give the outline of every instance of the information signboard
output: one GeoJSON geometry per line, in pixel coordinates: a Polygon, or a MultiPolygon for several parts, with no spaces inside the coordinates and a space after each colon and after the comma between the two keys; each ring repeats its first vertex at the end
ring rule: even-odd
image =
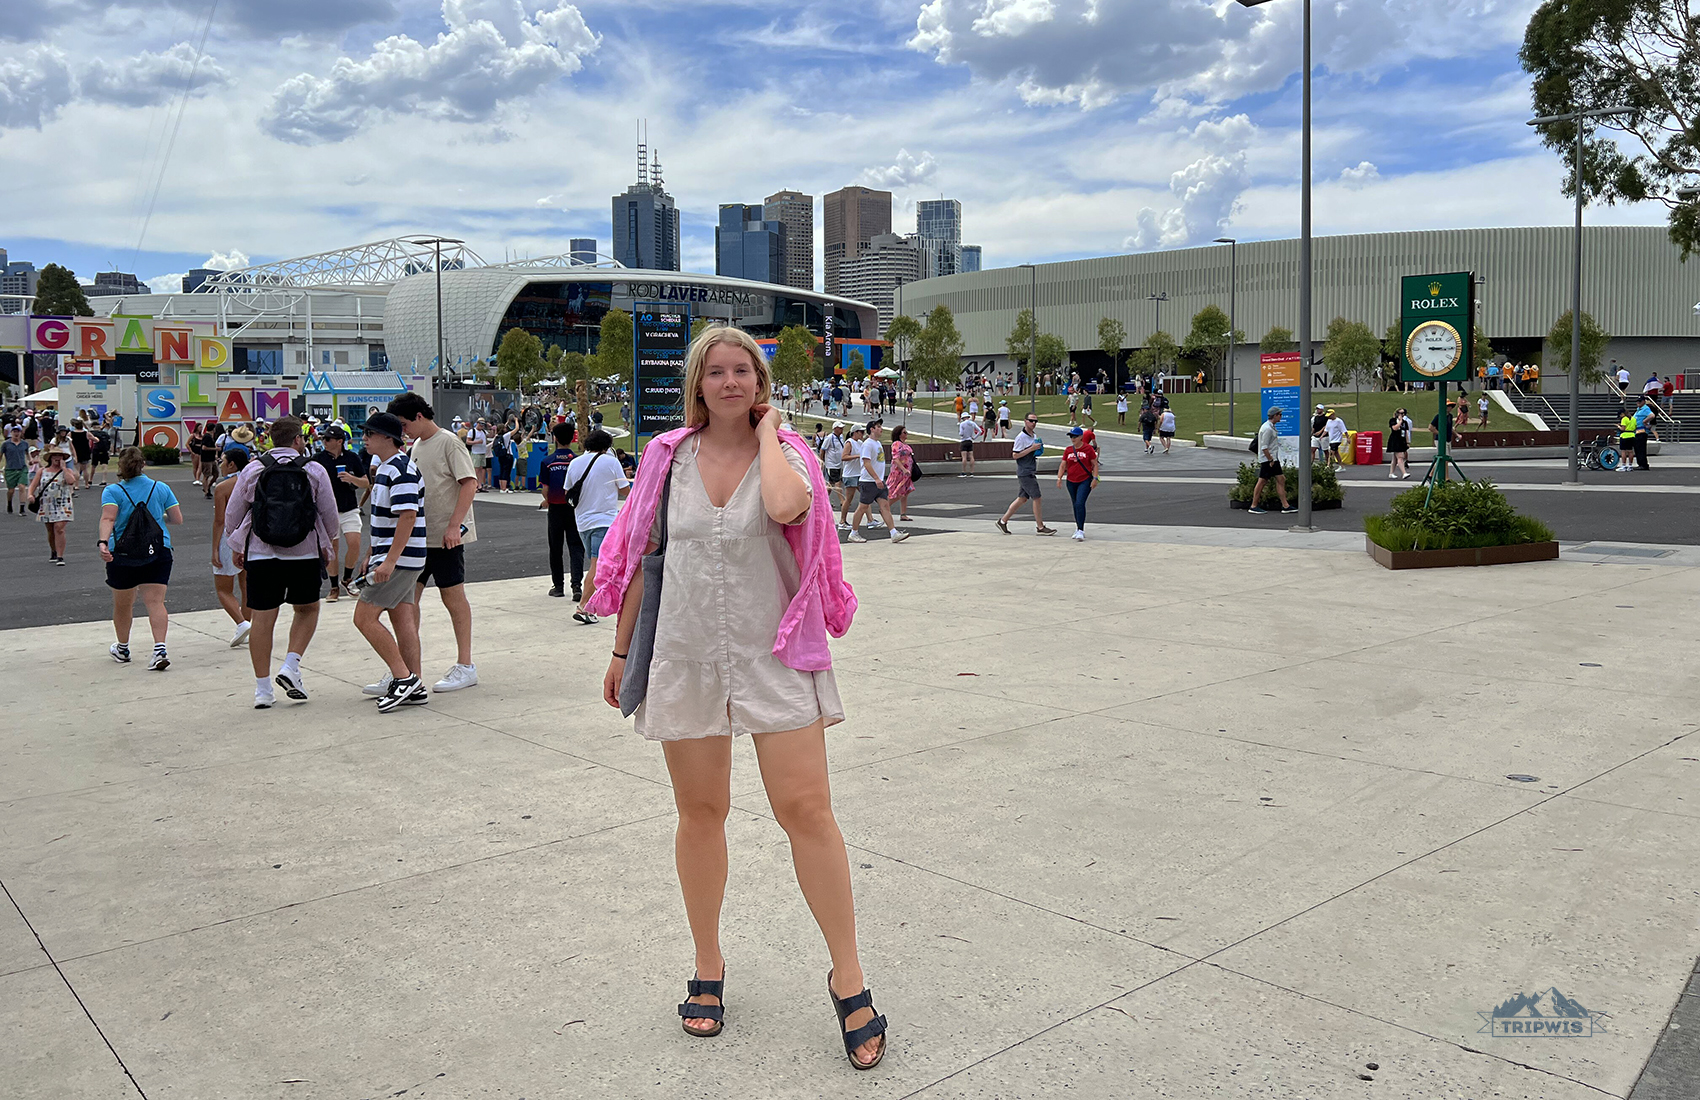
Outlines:
{"type": "Polygon", "coordinates": [[[1308,420],[1301,405],[1300,353],[1296,352],[1261,354],[1261,411],[1265,417],[1272,408],[1281,408],[1282,416],[1277,428],[1282,463],[1297,463],[1299,455],[1299,435],[1308,432],[1308,420]]]}
{"type": "Polygon", "coordinates": [[[634,311],[633,345],[634,349],[634,436],[652,436],[682,426],[684,422],[684,403],[683,386],[685,362],[690,340],[690,319],[688,310],[659,303],[636,303],[634,311]]]}

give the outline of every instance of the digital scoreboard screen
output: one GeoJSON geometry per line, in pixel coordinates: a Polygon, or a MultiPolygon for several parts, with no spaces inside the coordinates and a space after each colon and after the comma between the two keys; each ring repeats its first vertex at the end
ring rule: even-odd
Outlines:
{"type": "Polygon", "coordinates": [[[690,321],[688,311],[658,307],[652,304],[638,304],[634,314],[635,398],[635,434],[652,436],[682,426],[684,422],[683,383],[689,340],[690,321]]]}

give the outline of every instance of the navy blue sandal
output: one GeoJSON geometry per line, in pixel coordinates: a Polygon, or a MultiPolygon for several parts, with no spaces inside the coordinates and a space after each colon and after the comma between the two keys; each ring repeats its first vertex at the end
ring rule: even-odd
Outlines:
{"type": "Polygon", "coordinates": [[[688,983],[688,997],[701,996],[713,996],[722,1003],[712,1005],[692,1003],[688,1000],[678,1005],[678,1013],[681,1018],[681,1026],[686,1033],[696,1037],[715,1037],[723,1031],[724,1001],[723,992],[724,970],[721,980],[704,981],[694,977],[688,983]],[[692,1019],[706,1019],[715,1021],[713,1029],[705,1030],[692,1028],[685,1022],[692,1019]]]}
{"type": "Polygon", "coordinates": [[[887,1029],[886,1017],[877,1014],[867,1023],[851,1031],[843,1031],[847,1017],[860,1009],[873,1009],[873,998],[870,990],[866,988],[851,997],[840,999],[831,987],[831,971],[827,976],[829,996],[835,1008],[845,1047],[846,1055],[852,1066],[859,1070],[868,1070],[878,1066],[886,1051],[887,1041],[880,1042],[878,1053],[872,1062],[864,1063],[855,1058],[855,1050],[877,1036],[883,1036],[887,1029]]]}

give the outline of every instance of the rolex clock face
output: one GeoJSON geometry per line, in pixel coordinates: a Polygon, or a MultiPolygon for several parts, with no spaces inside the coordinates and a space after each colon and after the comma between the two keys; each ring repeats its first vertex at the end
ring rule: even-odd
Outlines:
{"type": "Polygon", "coordinates": [[[1426,377],[1435,378],[1446,374],[1456,366],[1463,352],[1463,342],[1456,328],[1444,321],[1432,320],[1417,325],[1412,331],[1407,343],[1406,352],[1408,361],[1413,369],[1426,377]]]}

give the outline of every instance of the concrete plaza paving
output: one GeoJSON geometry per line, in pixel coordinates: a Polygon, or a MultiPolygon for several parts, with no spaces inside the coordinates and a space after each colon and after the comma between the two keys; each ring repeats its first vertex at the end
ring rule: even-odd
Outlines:
{"type": "MultiPolygon", "coordinates": [[[[0,742],[0,1095],[31,1098],[688,1097],[1378,1097],[1561,1100],[1629,1095],[1700,956],[1700,737],[1700,573],[1691,565],[1567,560],[1530,566],[1386,573],[1359,552],[1017,536],[961,531],[845,549],[863,609],[834,654],[849,720],[828,733],[837,808],[850,848],[866,967],[892,1036],[885,1064],[867,1075],[848,1068],[822,988],[827,963],[744,740],[737,746],[726,937],[728,1029],[709,1042],[683,1035],[674,1012],[692,961],[672,865],[673,810],[661,755],[596,698],[612,628],[577,626],[537,579],[472,584],[481,686],[385,717],[357,694],[377,668],[341,605],[329,607],[305,664],[311,702],[254,713],[247,660],[216,611],[177,617],[168,673],[111,665],[105,622],[0,634],[7,714],[0,742]],[[1589,1038],[1514,1039],[1481,1034],[1484,1013],[1514,994],[1556,988],[1598,1014],[1589,1038]]],[[[427,669],[438,674],[453,659],[446,616],[426,601],[427,669]]]]}

